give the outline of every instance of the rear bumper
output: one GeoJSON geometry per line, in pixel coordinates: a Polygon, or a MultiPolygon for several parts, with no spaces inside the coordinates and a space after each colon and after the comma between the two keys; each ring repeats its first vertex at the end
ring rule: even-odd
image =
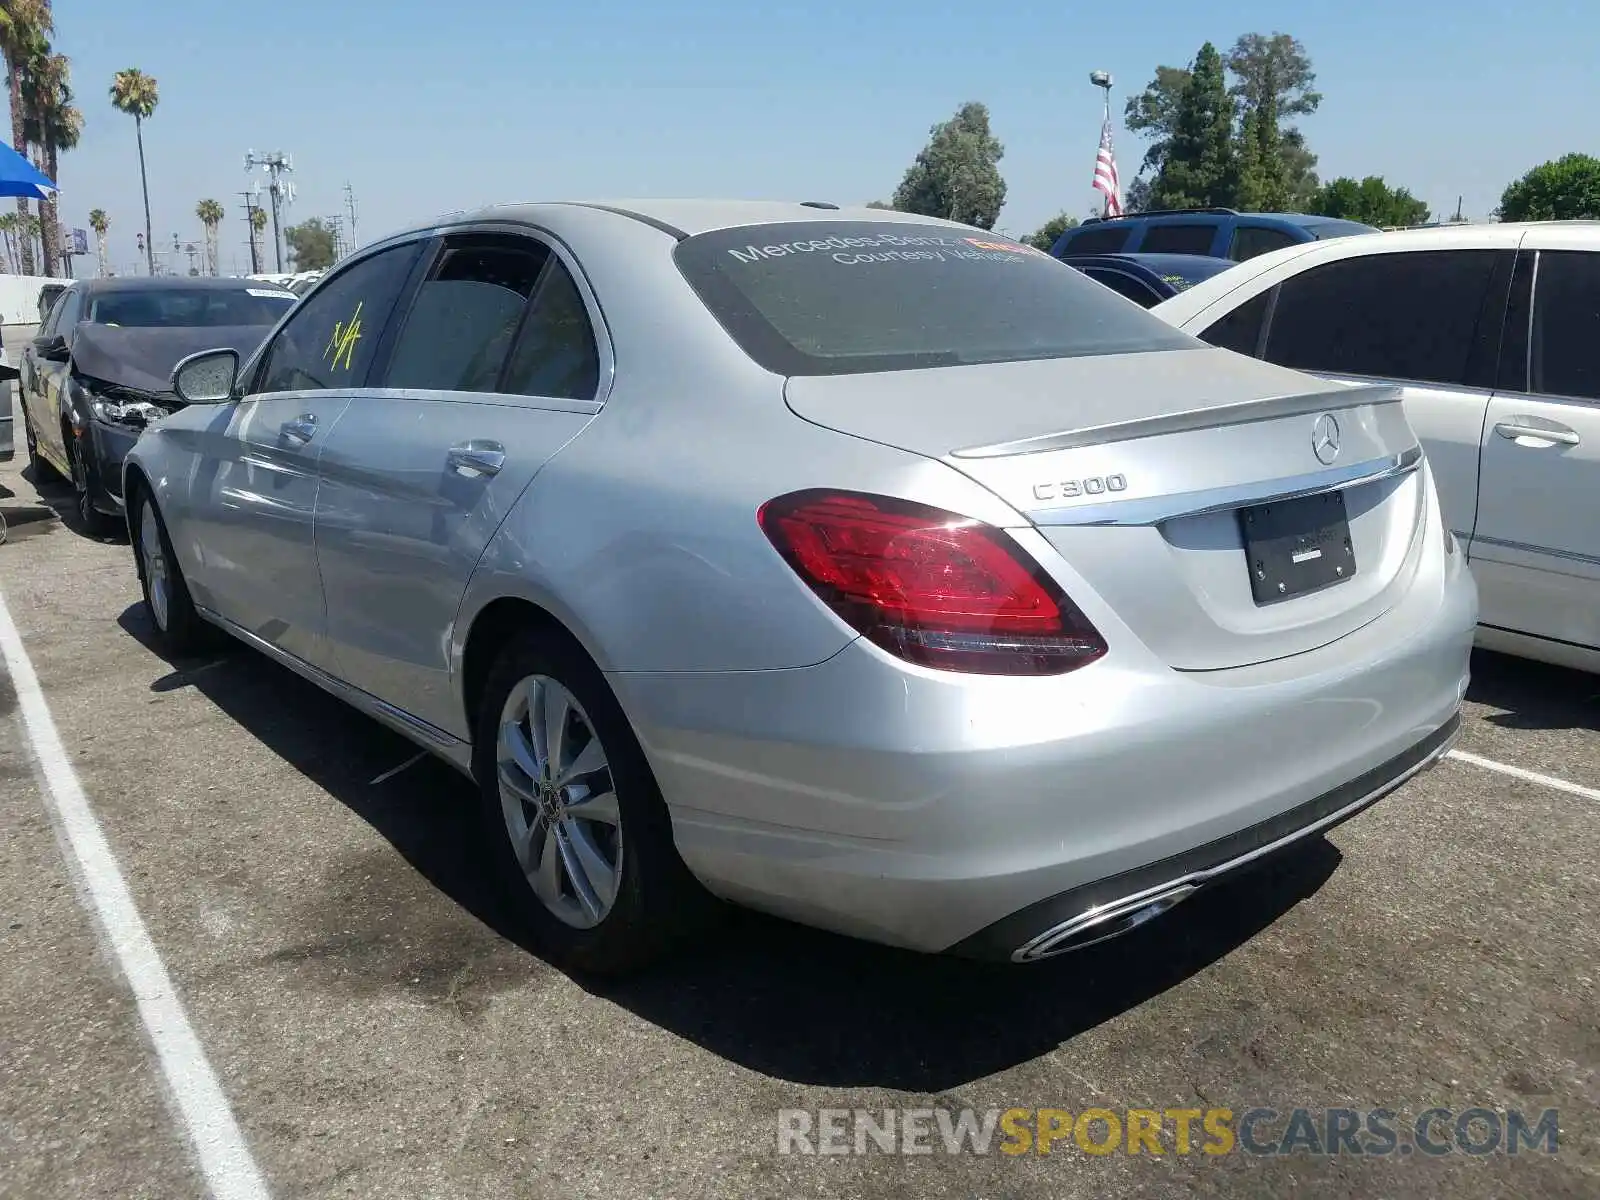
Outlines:
{"type": "Polygon", "coordinates": [[[1279,815],[1173,857],[1083,885],[1020,910],[961,941],[951,952],[964,957],[1034,961],[1088,945],[1128,930],[1146,914],[1164,912],[1199,889],[1313,835],[1323,833],[1364,810],[1441,759],[1460,736],[1460,714],[1393,759],[1339,787],[1279,815]]]}
{"type": "Polygon", "coordinates": [[[730,900],[844,933],[924,951],[1015,952],[1021,927],[1041,934],[1078,900],[1091,906],[1148,878],[1152,887],[1194,870],[1217,871],[1241,854],[1291,833],[1308,834],[1375,798],[1434,737],[1446,737],[1466,689],[1478,600],[1461,556],[1438,553],[1397,606],[1365,627],[1319,650],[1259,666],[1212,672],[1177,672],[1128,646],[1073,674],[1048,680],[961,676],[910,667],[860,640],[814,668],[741,673],[618,673],[609,677],[642,742],[673,815],[675,836],[686,863],[712,891],[730,900]]]}

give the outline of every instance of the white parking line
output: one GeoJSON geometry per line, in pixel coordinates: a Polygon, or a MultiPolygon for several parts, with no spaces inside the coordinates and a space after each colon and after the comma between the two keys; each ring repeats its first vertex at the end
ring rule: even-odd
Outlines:
{"type": "Polygon", "coordinates": [[[1590,788],[1555,777],[1481,757],[1461,750],[1450,750],[1447,757],[1484,769],[1596,801],[1600,801],[1600,790],[1590,788]]]}
{"type": "Polygon", "coordinates": [[[84,889],[136,999],[137,1006],[212,1195],[219,1200],[266,1200],[269,1192],[142,919],[64,747],[16,625],[0,595],[0,651],[9,672],[27,735],[45,785],[43,789],[84,882],[84,889]]]}

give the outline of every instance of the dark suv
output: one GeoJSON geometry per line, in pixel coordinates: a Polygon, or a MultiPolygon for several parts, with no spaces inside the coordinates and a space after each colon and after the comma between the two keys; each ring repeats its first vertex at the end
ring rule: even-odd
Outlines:
{"type": "Polygon", "coordinates": [[[1055,257],[1121,253],[1156,253],[1202,255],[1226,258],[1239,262],[1298,243],[1381,231],[1374,227],[1348,220],[1294,213],[1242,213],[1225,207],[1154,211],[1107,219],[1092,218],[1080,226],[1067,230],[1050,249],[1055,257]]]}

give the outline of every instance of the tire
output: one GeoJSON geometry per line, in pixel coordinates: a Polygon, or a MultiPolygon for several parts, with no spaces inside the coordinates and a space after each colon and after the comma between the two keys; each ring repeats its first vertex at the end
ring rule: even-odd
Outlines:
{"type": "Polygon", "coordinates": [[[197,614],[175,556],[163,521],[150,495],[140,487],[132,495],[131,541],[145,606],[159,646],[168,656],[176,658],[191,656],[214,648],[221,640],[218,631],[197,614]],[[146,552],[152,536],[156,550],[153,555],[146,552]]]}
{"type": "Polygon", "coordinates": [[[670,817],[636,736],[602,675],[577,645],[559,633],[529,630],[513,638],[500,653],[486,682],[475,732],[474,774],[479,784],[481,822],[496,878],[511,909],[544,957],[564,968],[610,976],[634,973],[668,955],[705,926],[719,907],[685,867],[673,840],[670,817]],[[541,716],[567,711],[556,761],[590,768],[570,777],[570,785],[557,790],[542,766],[550,758],[541,716]],[[577,861],[588,889],[588,904],[567,861],[577,861]],[[543,899],[535,880],[556,897],[555,904],[543,899]],[[521,738],[521,757],[511,750],[511,738],[521,738]],[[589,735],[599,742],[598,770],[589,735]],[[516,848],[522,842],[528,870],[516,848]]]}
{"type": "Polygon", "coordinates": [[[54,482],[61,479],[60,473],[39,453],[37,439],[24,405],[23,410],[23,420],[29,465],[33,473],[33,479],[36,484],[54,482]]]}
{"type": "Polygon", "coordinates": [[[80,530],[86,535],[97,538],[110,537],[117,529],[119,523],[111,516],[102,512],[94,505],[87,466],[80,451],[71,439],[65,439],[69,462],[73,469],[71,481],[75,491],[75,512],[80,530]]]}

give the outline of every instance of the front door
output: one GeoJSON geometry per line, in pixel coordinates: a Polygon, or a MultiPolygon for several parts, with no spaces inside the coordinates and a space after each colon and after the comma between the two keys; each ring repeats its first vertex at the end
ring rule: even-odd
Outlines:
{"type": "Polygon", "coordinates": [[[1495,395],[1482,439],[1482,470],[1477,527],[1471,545],[1472,568],[1479,586],[1482,624],[1600,649],[1600,409],[1600,252],[1547,248],[1538,254],[1528,358],[1528,391],[1495,395]]]}
{"type": "Polygon", "coordinates": [[[195,600],[261,640],[317,667],[326,665],[326,619],[313,539],[319,463],[332,432],[363,387],[378,337],[416,261],[419,245],[411,243],[357,260],[337,273],[295,310],[258,358],[243,400],[233,406],[200,443],[191,515],[197,557],[191,582],[195,600]]]}
{"type": "Polygon", "coordinates": [[[39,454],[65,477],[72,475],[63,426],[63,415],[67,410],[63,389],[68,386],[69,368],[68,363],[43,357],[39,349],[60,335],[69,341],[81,313],[82,290],[74,287],[63,293],[53,308],[50,318],[23,352],[18,391],[26,410],[27,426],[33,430],[39,454]]]}
{"type": "Polygon", "coordinates": [[[358,396],[326,444],[317,509],[317,545],[336,675],[435,728],[465,738],[464,720],[451,701],[450,635],[466,586],[487,545],[541,467],[582,429],[599,407],[601,339],[575,274],[557,252],[530,236],[470,232],[445,239],[396,336],[380,389],[358,396]]]}

